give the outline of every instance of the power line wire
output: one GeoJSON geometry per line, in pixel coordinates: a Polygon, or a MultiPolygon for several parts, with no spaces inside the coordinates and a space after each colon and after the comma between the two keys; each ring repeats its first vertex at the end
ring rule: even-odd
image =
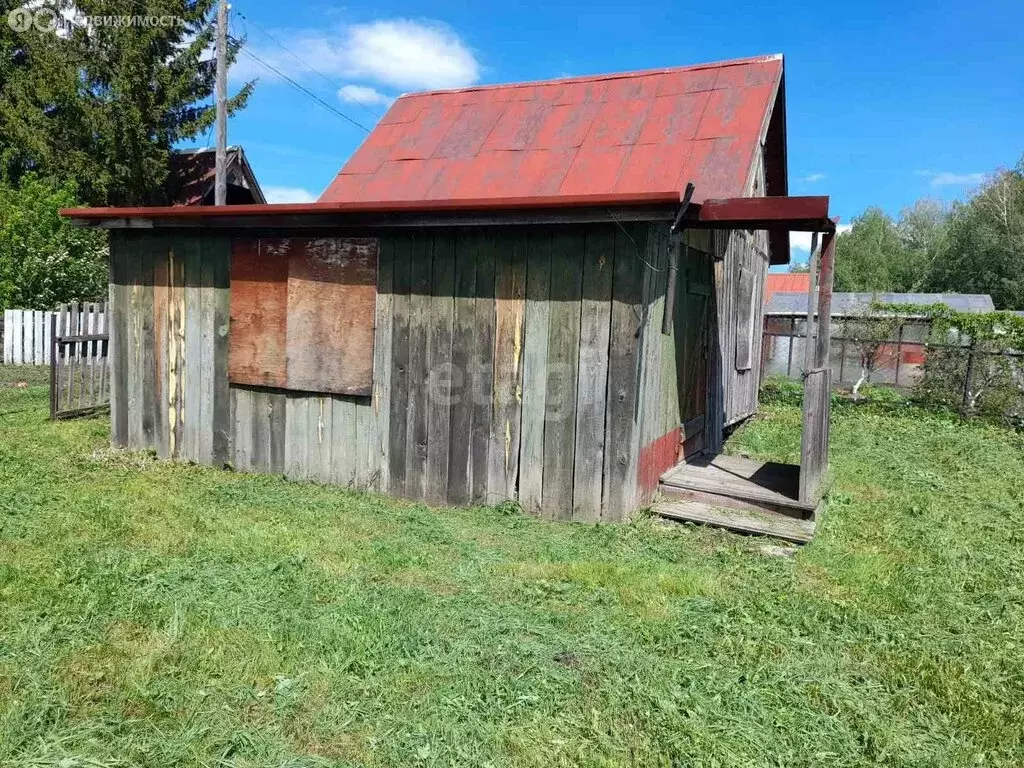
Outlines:
{"type": "Polygon", "coordinates": [[[282,79],[314,100],[326,109],[367,133],[372,132],[367,127],[340,111],[300,84],[245,48],[237,38],[232,37],[231,41],[239,45],[239,51],[252,59],[282,79]]]}
{"type": "MultiPolygon", "coordinates": [[[[289,55],[307,69],[317,75],[333,88],[341,89],[343,86],[318,70],[304,60],[287,47],[255,21],[249,18],[240,12],[236,11],[237,16],[248,24],[250,21],[255,28],[289,55]]],[[[381,113],[371,107],[353,94],[349,93],[346,97],[357,103],[378,118],[382,117],[381,113]]]]}

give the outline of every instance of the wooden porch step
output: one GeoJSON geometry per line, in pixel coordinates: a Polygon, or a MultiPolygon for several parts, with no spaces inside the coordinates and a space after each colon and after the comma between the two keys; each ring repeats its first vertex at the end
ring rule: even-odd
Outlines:
{"type": "Polygon", "coordinates": [[[687,460],[666,471],[661,477],[660,488],[664,496],[743,511],[774,513],[801,519],[813,517],[817,504],[798,501],[799,466],[760,461],[738,456],[714,455],[701,455],[687,460]]]}
{"type": "Polygon", "coordinates": [[[723,528],[741,533],[770,536],[797,543],[807,543],[813,538],[815,529],[815,520],[801,520],[775,513],[733,509],[724,509],[695,501],[664,500],[655,504],[651,509],[658,515],[671,520],[698,523],[723,528]]]}

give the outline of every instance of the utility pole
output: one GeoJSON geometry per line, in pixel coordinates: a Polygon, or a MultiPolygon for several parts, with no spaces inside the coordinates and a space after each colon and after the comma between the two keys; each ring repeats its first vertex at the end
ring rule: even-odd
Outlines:
{"type": "Polygon", "coordinates": [[[226,173],[227,131],[227,27],[228,9],[227,0],[218,0],[216,40],[216,121],[215,180],[215,206],[226,205],[227,185],[226,173]]]}

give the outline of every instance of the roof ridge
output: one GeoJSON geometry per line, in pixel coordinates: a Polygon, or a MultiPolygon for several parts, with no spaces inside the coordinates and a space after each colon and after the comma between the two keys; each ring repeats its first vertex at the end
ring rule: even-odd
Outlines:
{"type": "Polygon", "coordinates": [[[720,69],[726,67],[759,63],[779,60],[783,60],[783,54],[776,53],[758,56],[672,67],[666,67],[556,78],[470,86],[467,87],[408,92],[400,95],[399,99],[411,96],[426,96],[443,94],[462,93],[543,85],[564,84],[580,82],[593,82],[645,76],[711,69],[720,69]]]}

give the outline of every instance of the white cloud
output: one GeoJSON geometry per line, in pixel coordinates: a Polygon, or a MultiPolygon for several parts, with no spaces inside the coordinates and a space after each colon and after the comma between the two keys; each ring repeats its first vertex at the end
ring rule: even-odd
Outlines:
{"type": "MultiPolygon", "coordinates": [[[[416,90],[464,87],[476,83],[481,77],[481,67],[474,53],[455,31],[441,22],[427,20],[391,19],[344,26],[327,35],[323,30],[271,31],[276,39],[282,41],[287,49],[297,52],[300,61],[275,47],[262,48],[250,42],[253,54],[290,77],[310,81],[320,75],[347,80],[354,80],[402,90],[416,90]]],[[[243,54],[232,69],[232,77],[239,79],[262,76],[266,83],[281,81],[243,54]]]]}
{"type": "MultiPolygon", "coordinates": [[[[793,261],[805,262],[809,259],[812,236],[811,232],[797,232],[790,232],[791,255],[793,261]]],[[[837,226],[837,233],[841,234],[849,232],[853,226],[849,224],[841,224],[837,226]]]]}
{"type": "Polygon", "coordinates": [[[478,81],[480,76],[480,67],[473,53],[452,29],[438,23],[397,19],[350,26],[344,54],[351,76],[402,88],[449,88],[470,85],[478,81]]]}
{"type": "Polygon", "coordinates": [[[798,178],[797,181],[808,183],[815,183],[824,180],[827,176],[823,173],[811,173],[806,176],[798,178]]]}
{"type": "Polygon", "coordinates": [[[932,187],[957,185],[964,186],[981,184],[985,179],[986,175],[983,173],[958,173],[946,171],[938,172],[939,171],[922,170],[916,172],[916,174],[929,179],[932,187]]]}
{"type": "Polygon", "coordinates": [[[348,84],[339,89],[337,93],[338,98],[342,101],[364,105],[378,105],[389,106],[395,99],[372,87],[353,84],[348,84]]]}
{"type": "Polygon", "coordinates": [[[305,189],[300,187],[278,186],[263,186],[262,189],[266,198],[268,203],[274,204],[281,203],[304,203],[313,202],[317,199],[312,193],[305,189]]]}

